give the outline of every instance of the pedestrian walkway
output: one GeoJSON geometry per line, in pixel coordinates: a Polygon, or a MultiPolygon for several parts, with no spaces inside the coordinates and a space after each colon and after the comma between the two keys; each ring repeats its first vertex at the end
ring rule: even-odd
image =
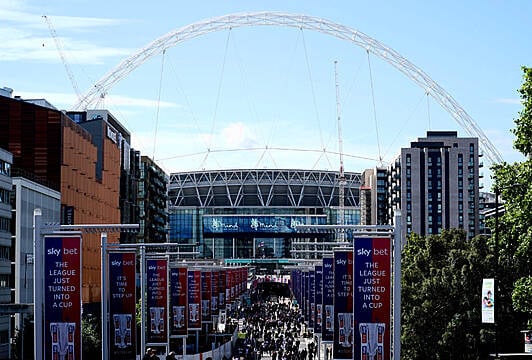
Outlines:
{"type": "Polygon", "coordinates": [[[262,297],[256,293],[251,293],[251,305],[242,309],[241,314],[245,337],[238,342],[233,355],[233,359],[252,360],[313,360],[318,358],[316,342],[312,336],[302,336],[306,331],[302,315],[298,307],[294,305],[290,298],[262,297]]]}

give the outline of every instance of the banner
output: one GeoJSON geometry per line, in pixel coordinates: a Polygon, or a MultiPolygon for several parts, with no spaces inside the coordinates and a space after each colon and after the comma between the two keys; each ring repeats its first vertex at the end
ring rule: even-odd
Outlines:
{"type": "Polygon", "coordinates": [[[168,319],[167,310],[167,260],[165,259],[146,259],[147,279],[147,315],[149,316],[147,324],[147,343],[163,343],[167,342],[167,326],[166,319],[168,319]]]}
{"type": "Polygon", "coordinates": [[[81,359],[81,295],[82,291],[81,282],[81,236],[44,236],[44,291],[43,295],[44,307],[44,324],[43,328],[44,338],[44,360],[69,359],[81,359]]]}
{"type": "Polygon", "coordinates": [[[170,335],[173,336],[186,337],[188,332],[187,327],[187,269],[186,267],[170,268],[170,305],[171,309],[170,330],[170,335]]]}
{"type": "Polygon", "coordinates": [[[136,354],[136,263],[136,252],[110,252],[108,261],[109,265],[109,325],[110,329],[109,333],[110,355],[110,359],[129,360],[136,360],[136,354]]]}
{"type": "Polygon", "coordinates": [[[226,300],[226,305],[232,304],[231,288],[232,274],[232,269],[228,268],[225,272],[226,282],[225,287],[226,291],[225,302],[226,300]]]}
{"type": "Polygon", "coordinates": [[[391,321],[391,238],[354,238],[355,264],[355,282],[354,286],[355,305],[354,312],[356,316],[355,321],[355,358],[360,358],[389,360],[391,349],[391,333],[390,329],[391,321]]]}
{"type": "Polygon", "coordinates": [[[334,271],[333,262],[335,260],[331,257],[325,257],[322,259],[323,265],[323,316],[322,341],[326,343],[332,343],[334,339],[334,271]]]}
{"type": "Polygon", "coordinates": [[[188,270],[188,325],[188,330],[201,330],[201,270],[188,270]]]}
{"type": "Polygon", "coordinates": [[[334,330],[333,359],[353,359],[353,335],[354,322],[353,315],[353,250],[334,251],[334,330]]]}
{"type": "Polygon", "coordinates": [[[304,322],[308,325],[308,307],[309,309],[308,300],[308,271],[306,270],[302,272],[302,299],[301,303],[302,307],[302,313],[304,318],[304,322]]]}
{"type": "Polygon", "coordinates": [[[211,310],[211,294],[212,290],[211,277],[211,271],[207,271],[203,270],[205,271],[201,271],[201,323],[212,323],[211,310]]]}
{"type": "Polygon", "coordinates": [[[241,216],[227,216],[205,215],[203,218],[203,231],[206,236],[217,234],[246,233],[268,233],[272,234],[279,233],[293,233],[297,232],[297,226],[302,225],[325,225],[327,220],[325,215],[286,216],[276,216],[266,215],[253,217],[241,216]]]}
{"type": "Polygon", "coordinates": [[[219,309],[221,310],[225,310],[225,305],[226,285],[226,270],[224,269],[220,269],[218,278],[219,280],[219,309]]]}
{"type": "Polygon", "coordinates": [[[494,323],[495,321],[494,312],[495,314],[495,296],[494,285],[495,281],[492,277],[487,279],[483,279],[482,288],[482,298],[481,309],[482,323],[494,323]]]}
{"type": "Polygon", "coordinates": [[[219,314],[219,270],[216,269],[211,272],[211,315],[215,316],[219,314]]]}
{"type": "Polygon", "coordinates": [[[314,323],[315,317],[315,270],[310,270],[309,273],[309,329],[314,330],[315,322],[314,323]]]}
{"type": "Polygon", "coordinates": [[[314,334],[322,334],[323,300],[323,266],[319,265],[315,267],[315,307],[314,330],[314,334]]]}

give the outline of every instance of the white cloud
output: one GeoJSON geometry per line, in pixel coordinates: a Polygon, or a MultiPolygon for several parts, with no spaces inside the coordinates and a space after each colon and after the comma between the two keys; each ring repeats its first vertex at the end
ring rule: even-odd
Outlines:
{"type": "Polygon", "coordinates": [[[222,139],[222,144],[229,147],[234,148],[245,148],[256,147],[258,143],[254,134],[251,128],[241,122],[237,122],[235,123],[231,123],[220,132],[222,139]]]}
{"type": "MultiPolygon", "coordinates": [[[[0,57],[0,61],[36,61],[57,62],[61,60],[50,30],[42,15],[25,7],[23,3],[16,1],[7,1],[0,4],[0,57]]],[[[55,32],[55,36],[59,43],[65,57],[79,64],[102,64],[107,57],[121,57],[132,52],[132,49],[101,46],[91,42],[77,38],[74,34],[94,28],[111,27],[128,20],[87,17],[55,16],[47,16],[55,32]]]]}
{"type": "Polygon", "coordinates": [[[496,100],[495,98],[495,103],[512,104],[521,104],[521,100],[518,98],[497,98],[496,100]]]}
{"type": "MultiPolygon", "coordinates": [[[[115,106],[121,108],[143,108],[154,109],[158,103],[161,108],[177,108],[181,105],[172,102],[158,101],[154,99],[148,99],[114,95],[108,99],[105,99],[104,103],[106,108],[110,108],[115,106]]],[[[71,93],[56,93],[52,92],[46,93],[40,92],[27,92],[23,91],[21,92],[15,91],[15,95],[21,96],[22,99],[45,99],[57,108],[69,110],[73,104],[77,102],[77,98],[75,94],[71,93]]],[[[111,108],[110,112],[114,112],[111,108]]]]}

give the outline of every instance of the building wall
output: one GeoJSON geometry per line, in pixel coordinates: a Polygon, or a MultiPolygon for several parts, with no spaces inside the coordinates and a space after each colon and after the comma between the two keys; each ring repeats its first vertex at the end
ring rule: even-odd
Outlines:
{"type": "MultiPolygon", "coordinates": [[[[11,248],[11,211],[10,196],[12,185],[12,180],[10,171],[12,160],[12,155],[7,151],[0,149],[0,303],[11,303],[11,262],[10,258],[11,248]]],[[[7,359],[9,356],[9,338],[10,316],[0,316],[0,359],[7,359]]]]}
{"type": "MultiPolygon", "coordinates": [[[[34,302],[33,293],[33,274],[34,270],[33,265],[33,211],[37,208],[41,209],[43,223],[60,222],[61,197],[59,192],[50,189],[39,184],[24,178],[17,177],[13,179],[13,190],[15,194],[14,201],[14,227],[15,231],[14,238],[14,273],[12,275],[14,287],[13,302],[19,304],[30,304],[34,302]]],[[[17,316],[15,323],[15,328],[22,329],[22,324],[21,316],[17,316]]]]}
{"type": "MultiPolygon", "coordinates": [[[[99,144],[95,144],[90,134],[74,122],[62,112],[48,107],[43,107],[18,99],[0,96],[0,146],[13,153],[13,175],[21,176],[60,192],[62,209],[69,213],[69,218],[62,216],[62,222],[68,220],[78,224],[120,224],[119,196],[120,186],[120,153],[118,145],[104,136],[99,144]],[[100,145],[102,150],[102,155],[98,164],[97,150],[100,145]],[[101,172],[101,179],[97,180],[96,173],[97,165],[101,172]]],[[[83,234],[83,291],[82,298],[84,303],[100,302],[100,234],[83,234]]],[[[109,243],[118,242],[118,234],[109,233],[108,238],[109,243]]],[[[106,129],[102,128],[102,133],[106,133],[106,129]]]]}
{"type": "Polygon", "coordinates": [[[168,175],[161,169],[148,157],[142,155],[140,169],[140,179],[138,193],[139,210],[140,230],[138,236],[139,242],[154,243],[166,242],[168,231],[167,227],[168,221],[168,217],[167,202],[168,198],[167,193],[168,175]]]}
{"type": "Polygon", "coordinates": [[[13,157],[14,177],[18,174],[31,178],[57,191],[60,189],[61,128],[61,119],[66,116],[56,110],[38,106],[16,99],[0,96],[0,147],[12,153],[13,157]]]}
{"type": "Polygon", "coordinates": [[[401,149],[401,154],[389,170],[400,174],[400,181],[393,183],[391,187],[400,186],[401,199],[400,206],[403,211],[403,226],[407,233],[416,233],[423,236],[440,233],[443,229],[458,228],[464,229],[470,238],[480,233],[479,214],[479,165],[478,138],[458,138],[456,132],[427,132],[427,136],[411,143],[411,147],[401,149]]]}
{"type": "MultiPolygon", "coordinates": [[[[97,147],[93,144],[90,134],[84,129],[66,118],[63,128],[64,149],[61,170],[62,188],[61,186],[62,205],[72,206],[74,210],[74,223],[79,224],[120,224],[119,194],[120,184],[120,154],[118,146],[106,137],[102,138],[101,182],[96,180],[97,147]]],[[[83,273],[82,277],[83,291],[83,303],[99,302],[101,293],[101,269],[100,234],[87,234],[83,235],[82,249],[83,273]]],[[[118,234],[110,233],[108,237],[108,243],[118,243],[118,234]]]]}

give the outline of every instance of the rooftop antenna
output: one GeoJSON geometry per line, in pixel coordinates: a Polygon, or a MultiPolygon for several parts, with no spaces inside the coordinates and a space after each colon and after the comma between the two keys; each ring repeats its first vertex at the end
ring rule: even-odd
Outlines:
{"type": "MultiPolygon", "coordinates": [[[[337,66],[337,61],[334,61],[335,75],[336,99],[337,123],[338,135],[339,157],[340,164],[339,173],[339,196],[338,219],[337,223],[342,227],[345,225],[345,193],[344,195],[346,182],[344,171],[343,154],[342,125],[341,122],[340,94],[339,89],[339,84],[337,66]]],[[[345,236],[344,231],[341,229],[338,233],[338,242],[344,242],[345,236]]]]}

